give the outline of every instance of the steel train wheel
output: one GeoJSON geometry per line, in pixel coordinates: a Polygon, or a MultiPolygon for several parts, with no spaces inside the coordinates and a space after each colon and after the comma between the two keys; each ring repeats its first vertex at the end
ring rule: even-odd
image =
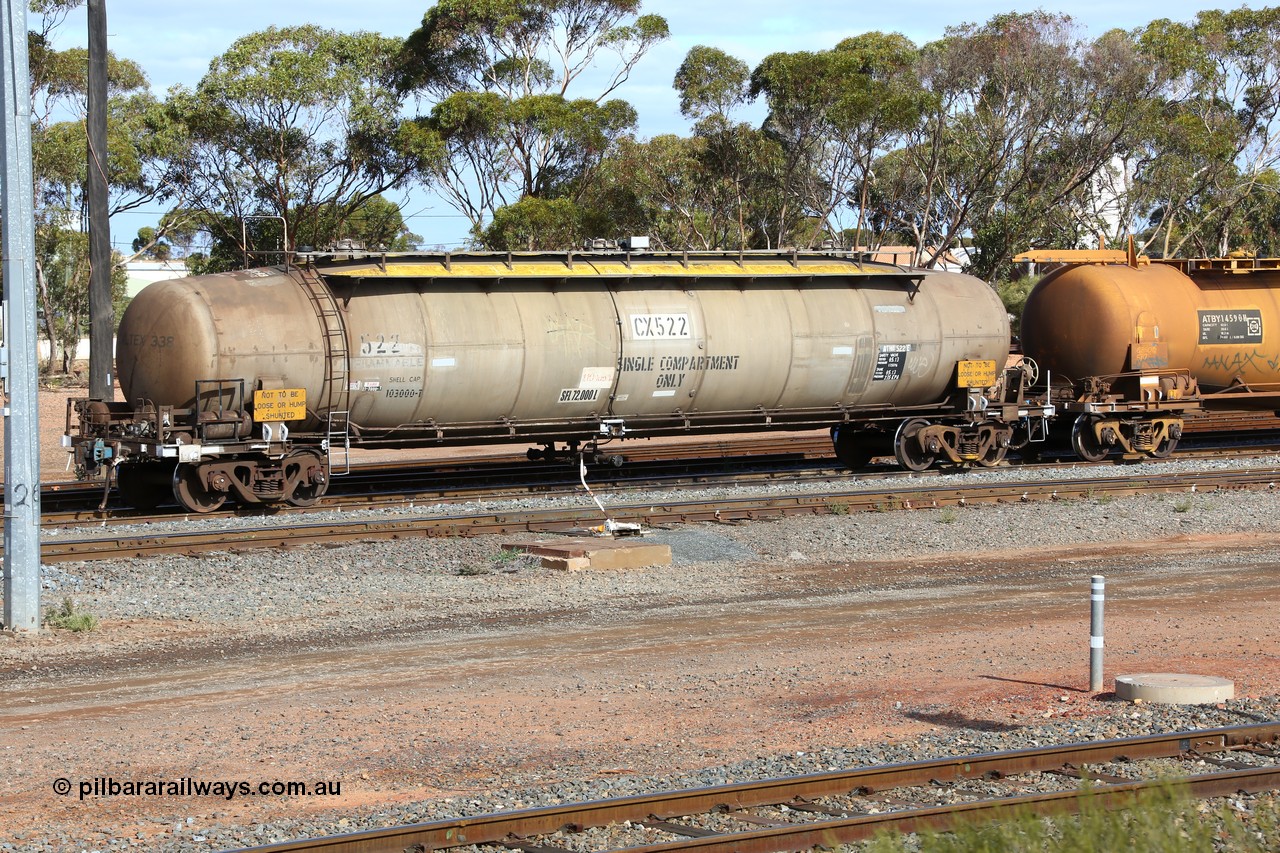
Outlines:
{"type": "Polygon", "coordinates": [[[1098,462],[1107,456],[1108,449],[1098,441],[1094,429],[1095,418],[1085,414],[1078,417],[1072,426],[1071,441],[1072,448],[1081,459],[1091,462],[1098,462]]]}
{"type": "Polygon", "coordinates": [[[1177,447],[1178,439],[1171,437],[1167,437],[1150,451],[1150,457],[1161,459],[1169,457],[1177,447]]]}
{"type": "Polygon", "coordinates": [[[294,506],[312,506],[327,492],[328,479],[322,460],[318,454],[309,450],[295,450],[284,457],[282,464],[285,484],[284,488],[285,500],[294,506]],[[310,474],[318,466],[321,470],[321,475],[318,481],[310,474]]]}
{"type": "Polygon", "coordinates": [[[897,460],[903,467],[913,471],[922,471],[930,467],[935,460],[935,456],[922,446],[917,439],[917,434],[923,429],[929,426],[929,422],[922,418],[908,419],[900,425],[894,440],[894,454],[897,460]]]}
{"type": "Polygon", "coordinates": [[[977,461],[980,466],[990,468],[999,465],[1005,458],[1009,448],[1006,446],[1001,446],[997,443],[994,443],[984,456],[977,461]]]}
{"type": "Polygon", "coordinates": [[[213,512],[223,505],[227,496],[225,492],[215,492],[208,490],[199,471],[199,467],[188,464],[179,464],[174,471],[172,479],[172,486],[174,497],[180,505],[189,511],[199,513],[213,512]]]}

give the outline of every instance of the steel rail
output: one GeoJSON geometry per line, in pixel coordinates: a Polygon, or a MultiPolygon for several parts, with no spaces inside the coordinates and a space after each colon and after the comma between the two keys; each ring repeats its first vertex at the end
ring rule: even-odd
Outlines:
{"type": "MultiPolygon", "coordinates": [[[[798,514],[845,514],[856,511],[880,511],[1086,497],[1132,495],[1147,492],[1182,492],[1206,489],[1274,489],[1280,480],[1280,467],[1233,471],[1090,478],[1024,483],[927,485],[911,488],[895,487],[888,491],[842,491],[780,497],[723,498],[713,501],[658,502],[610,506],[610,515],[615,519],[654,526],[694,522],[728,522],[798,514]]],[[[591,505],[573,509],[543,509],[499,513],[475,512],[392,519],[385,518],[163,533],[143,536],[99,536],[50,539],[42,543],[41,560],[51,562],[148,556],[428,536],[462,536],[523,532],[571,533],[599,523],[599,512],[591,505]]]]}
{"type": "MultiPolygon", "coordinates": [[[[378,853],[411,850],[424,851],[479,844],[498,844],[521,850],[522,839],[625,822],[665,822],[670,819],[712,813],[729,814],[742,809],[807,802],[824,797],[868,794],[899,788],[1082,767],[1119,760],[1175,758],[1280,742],[1280,722],[1046,747],[806,775],[445,820],[251,848],[256,853],[378,853]]],[[[901,810],[777,826],[740,833],[713,833],[692,826],[689,839],[624,849],[639,851],[698,850],[715,851],[773,851],[857,841],[882,830],[944,829],[975,819],[1003,819],[1023,813],[1068,813],[1078,810],[1084,800],[1108,809],[1128,806],[1139,792],[1161,785],[1176,786],[1200,798],[1280,788],[1280,765],[1193,776],[1179,783],[1142,781],[1088,785],[1084,790],[970,801],[947,806],[901,810]]],[[[664,823],[663,829],[676,830],[680,827],[664,823]]]]}
{"type": "MultiPolygon", "coordinates": [[[[319,507],[296,507],[281,503],[268,508],[271,514],[303,514],[329,510],[395,508],[422,502],[453,503],[475,499],[498,500],[531,496],[554,497],[581,493],[576,472],[571,474],[557,469],[541,470],[524,467],[490,467],[477,470],[430,466],[408,469],[398,465],[389,471],[381,467],[369,469],[360,482],[326,495],[319,507]],[[408,489],[395,483],[414,483],[408,489]],[[420,483],[435,480],[427,487],[420,483]]],[[[872,469],[848,470],[827,456],[775,452],[739,457],[722,457],[732,467],[718,470],[703,460],[664,463],[678,470],[666,469],[661,461],[646,462],[620,476],[616,471],[592,475],[597,486],[607,486],[611,494],[647,489],[671,489],[688,486],[750,485],[768,483],[785,476],[789,482],[818,482],[916,479],[953,473],[952,469],[935,468],[920,472],[872,469]]],[[[130,524],[165,521],[187,514],[179,508],[150,512],[124,508],[97,512],[102,487],[81,490],[80,508],[42,513],[42,528],[56,528],[79,523],[130,524]]],[[[1231,459],[1276,455],[1280,446],[1183,451],[1179,459],[1231,459]]],[[[1123,460],[1107,460],[1095,463],[1068,460],[1017,464],[1017,468],[1044,471],[1062,468],[1098,467],[1125,464],[1123,460]]],[[[265,508],[234,506],[202,516],[209,519],[259,515],[265,508]]]]}
{"type": "MultiPolygon", "coordinates": [[[[824,435],[798,434],[719,436],[699,440],[618,447],[630,465],[684,461],[705,463],[713,459],[743,461],[749,457],[784,456],[801,460],[834,460],[830,439],[824,435]]],[[[336,490],[325,499],[330,504],[345,500],[357,501],[361,483],[422,478],[430,471],[444,478],[469,476],[479,479],[498,470],[516,468],[525,473],[536,470],[522,453],[483,454],[430,461],[414,455],[414,449],[404,449],[405,461],[356,464],[348,481],[356,486],[352,495],[335,491],[344,485],[340,479],[330,484],[336,490]]],[[[50,523],[61,524],[84,520],[101,520],[103,516],[90,510],[56,509],[64,504],[96,506],[103,490],[100,483],[69,480],[42,483],[42,508],[55,508],[45,516],[60,516],[50,523]]],[[[1267,434],[1280,431],[1280,419],[1270,414],[1234,413],[1230,416],[1214,415],[1186,422],[1185,433],[1201,433],[1199,440],[1214,436],[1224,439],[1239,431],[1267,434]]],[[[1280,443],[1231,447],[1225,445],[1205,448],[1189,447],[1177,453],[1180,458],[1231,455],[1260,455],[1280,450],[1280,443]]],[[[1109,458],[1098,464],[1121,463],[1119,458],[1109,458]]],[[[439,493],[435,490],[423,490],[420,494],[439,493]]]]}
{"type": "MultiPolygon", "coordinates": [[[[615,491],[676,486],[744,477],[757,481],[802,471],[809,480],[888,478],[941,474],[951,469],[937,468],[922,472],[859,470],[851,472],[833,459],[826,436],[773,436],[735,441],[723,439],[646,447],[628,455],[628,467],[621,471],[605,468],[592,475],[615,491]],[[717,462],[741,469],[730,472],[715,469],[717,462]],[[687,469],[678,474],[664,468],[664,464],[687,469]],[[764,471],[745,467],[769,465],[764,471]]],[[[564,495],[577,489],[577,475],[563,471],[569,465],[532,464],[521,455],[482,455],[444,460],[415,459],[393,463],[368,463],[354,467],[351,476],[334,481],[321,509],[391,507],[424,500],[457,501],[479,496],[496,498],[493,483],[519,482],[501,491],[546,495],[557,489],[564,495]]],[[[97,509],[102,497],[102,484],[67,481],[42,485],[42,527],[51,528],[86,522],[116,524],[167,520],[184,513],[177,507],[156,512],[122,508],[97,509]]],[[[1218,459],[1265,456],[1280,452],[1280,443],[1231,446],[1183,447],[1177,459],[1218,459]]],[[[1127,464],[1119,457],[1091,464],[1067,457],[1050,461],[1013,460],[1018,467],[1050,468],[1065,465],[1078,466],[1127,464]]],[[[235,505],[207,514],[209,518],[259,514],[265,508],[235,505]]],[[[314,508],[275,504],[267,512],[311,513],[314,508]]]]}
{"type": "MultiPolygon", "coordinates": [[[[453,503],[476,499],[493,500],[564,496],[582,493],[577,470],[565,466],[548,469],[496,467],[480,470],[455,470],[433,466],[407,470],[401,465],[391,474],[378,469],[365,474],[361,484],[343,484],[343,491],[327,494],[317,506],[299,507],[278,503],[268,508],[236,505],[201,516],[208,519],[269,514],[305,514],[320,511],[395,508],[426,502],[453,503]]],[[[611,472],[589,475],[595,487],[607,487],[612,494],[645,489],[669,489],[694,486],[717,486],[767,483],[785,477],[790,481],[825,482],[858,476],[862,479],[906,476],[901,471],[852,474],[832,460],[807,458],[794,454],[770,454],[735,458],[726,456],[722,462],[648,462],[621,475],[611,472]]],[[[79,523],[131,524],[170,521],[188,514],[179,507],[156,511],[110,508],[100,513],[96,508],[102,493],[100,486],[81,498],[80,508],[43,513],[41,526],[51,529],[79,523]]]]}
{"type": "Polygon", "coordinates": [[[671,842],[615,848],[633,853],[665,853],[669,851],[704,851],[708,853],[769,853],[806,848],[828,848],[832,845],[866,840],[883,831],[912,832],[923,830],[946,831],[967,823],[983,821],[1015,819],[1023,815],[1061,815],[1078,813],[1088,804],[1108,811],[1133,806],[1141,793],[1166,788],[1200,798],[1225,796],[1243,791],[1251,793],[1280,788],[1280,768],[1259,768],[1247,770],[1195,775],[1175,782],[1163,780],[1098,785],[1086,791],[1062,792],[983,800],[960,804],[870,815],[740,833],[726,833],[671,842]]]}
{"type": "MultiPolygon", "coordinates": [[[[722,459],[737,457],[780,455],[814,458],[834,458],[830,438],[823,436],[802,434],[772,434],[765,436],[719,436],[700,440],[647,444],[637,443],[615,449],[630,463],[722,459]]],[[[530,462],[524,450],[499,453],[493,452],[443,458],[429,458],[422,455],[432,451],[433,447],[414,447],[398,450],[380,450],[381,453],[394,452],[405,457],[392,462],[355,462],[352,467],[352,476],[396,475],[410,465],[442,471],[462,471],[467,469],[500,466],[530,468],[554,463],[530,462]]],[[[101,496],[102,483],[68,479],[42,483],[42,499],[91,492],[101,496]]]]}

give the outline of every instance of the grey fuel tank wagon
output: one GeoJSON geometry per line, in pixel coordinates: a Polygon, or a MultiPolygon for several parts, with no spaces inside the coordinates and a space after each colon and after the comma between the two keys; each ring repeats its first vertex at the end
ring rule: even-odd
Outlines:
{"type": "Polygon", "coordinates": [[[556,441],[596,454],[606,441],[658,435],[831,427],[838,456],[849,465],[886,452],[916,470],[939,460],[988,465],[999,463],[1018,432],[1053,412],[1025,399],[1031,368],[1007,365],[1009,318],[992,288],[971,276],[872,263],[845,252],[636,252],[607,250],[568,253],[312,254],[283,266],[172,280],[151,285],[135,298],[121,319],[116,366],[125,402],[74,401],[66,442],[85,474],[112,473],[126,502],[145,506],[172,497],[189,510],[207,512],[232,497],[243,503],[313,503],[328,487],[331,451],[340,446],[400,446],[524,441],[554,451],[556,441]]]}

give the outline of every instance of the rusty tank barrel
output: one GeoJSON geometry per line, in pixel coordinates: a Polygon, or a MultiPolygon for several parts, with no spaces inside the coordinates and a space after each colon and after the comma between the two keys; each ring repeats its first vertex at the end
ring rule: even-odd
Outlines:
{"type": "Polygon", "coordinates": [[[524,425],[538,425],[544,434],[557,424],[607,418],[670,418],[673,427],[687,417],[712,426],[715,413],[827,410],[858,406],[910,407],[947,398],[960,360],[1005,360],[1009,342],[1008,317],[991,286],[967,275],[900,268],[827,253],[631,253],[613,252],[514,255],[484,253],[396,256],[351,255],[312,264],[174,280],[149,286],[130,304],[120,326],[118,369],[126,399],[142,397],[177,406],[192,406],[195,379],[243,378],[247,395],[259,388],[304,388],[313,426],[330,411],[348,411],[351,423],[363,431],[419,425],[426,431],[448,424],[505,424],[514,438],[524,425]]]}
{"type": "Polygon", "coordinates": [[[1021,336],[1023,351],[1057,376],[1074,379],[1161,368],[1187,369],[1205,391],[1219,390],[1237,384],[1275,384],[1280,377],[1280,270],[1222,261],[1171,263],[1089,263],[1059,268],[1039,282],[1028,297],[1022,317],[1021,336]]]}
{"type": "Polygon", "coordinates": [[[147,399],[180,408],[196,407],[196,381],[220,378],[249,378],[246,388],[251,392],[262,383],[291,382],[300,387],[318,386],[326,353],[323,332],[306,291],[290,276],[279,271],[250,270],[177,279],[155,283],[143,289],[126,307],[117,336],[117,372],[125,400],[147,399]]]}

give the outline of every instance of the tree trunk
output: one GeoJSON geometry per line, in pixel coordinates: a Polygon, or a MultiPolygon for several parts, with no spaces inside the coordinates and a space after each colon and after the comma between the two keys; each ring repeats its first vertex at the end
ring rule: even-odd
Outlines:
{"type": "Polygon", "coordinates": [[[43,314],[44,330],[50,346],[49,356],[45,368],[45,374],[53,373],[56,358],[57,340],[54,323],[54,315],[48,292],[46,279],[42,264],[37,257],[35,264],[37,290],[43,314]]]}

